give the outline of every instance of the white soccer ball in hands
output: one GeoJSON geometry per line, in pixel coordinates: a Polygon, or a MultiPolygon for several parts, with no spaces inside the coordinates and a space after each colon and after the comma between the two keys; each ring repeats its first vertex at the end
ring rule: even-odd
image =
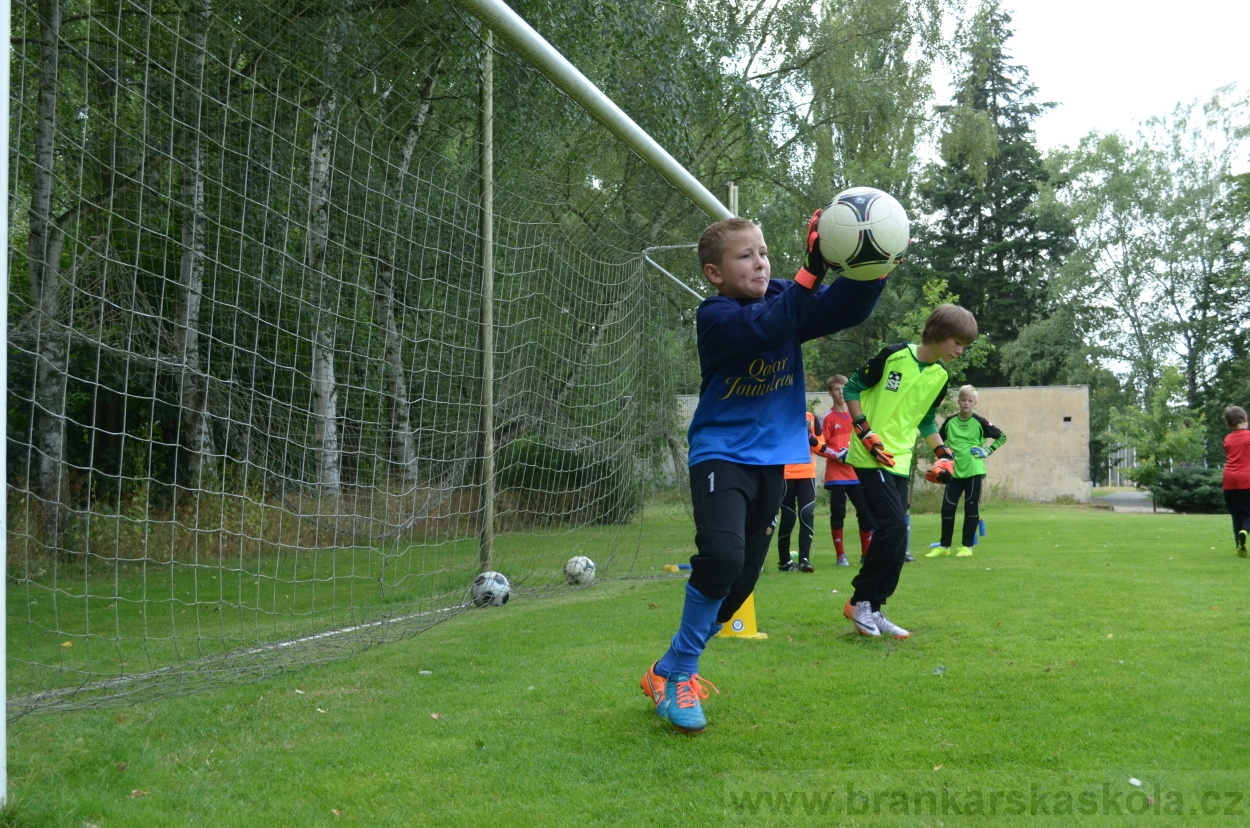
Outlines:
{"type": "Polygon", "coordinates": [[[471,589],[472,602],[478,607],[493,606],[502,606],[507,603],[511,595],[511,586],[509,580],[499,572],[489,571],[480,574],[474,579],[471,589]]]}
{"type": "Polygon", "coordinates": [[[910,223],[904,208],[895,198],[880,190],[869,187],[855,187],[840,193],[823,210],[818,226],[821,255],[836,274],[856,280],[872,281],[885,277],[902,259],[910,239],[910,223]]]}
{"type": "Polygon", "coordinates": [[[564,568],[564,572],[567,582],[574,585],[585,585],[593,582],[596,574],[596,564],[589,558],[583,555],[578,555],[568,560],[564,568]]]}

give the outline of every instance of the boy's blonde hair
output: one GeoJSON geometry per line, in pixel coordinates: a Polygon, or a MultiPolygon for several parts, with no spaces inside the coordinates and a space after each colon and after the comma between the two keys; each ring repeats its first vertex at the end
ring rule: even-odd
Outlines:
{"type": "Polygon", "coordinates": [[[922,335],[922,344],[934,344],[953,338],[965,345],[969,345],[977,338],[978,332],[977,322],[973,314],[963,307],[952,304],[944,304],[934,309],[926,321],[922,335]]]}
{"type": "Polygon", "coordinates": [[[974,401],[978,400],[978,394],[977,390],[973,385],[968,384],[960,387],[957,393],[957,399],[961,398],[965,396],[970,396],[974,401]]]}
{"type": "Polygon", "coordinates": [[[1224,410],[1223,417],[1228,428],[1234,428],[1239,424],[1247,422],[1247,412],[1241,407],[1234,405],[1230,405],[1224,410]]]}
{"type": "Polygon", "coordinates": [[[698,253],[701,268],[709,264],[720,265],[729,238],[736,233],[750,229],[758,229],[758,225],[748,219],[736,217],[716,222],[705,229],[698,242],[698,253]]]}
{"type": "Polygon", "coordinates": [[[828,379],[826,384],[829,391],[832,392],[833,386],[838,385],[846,386],[848,378],[840,374],[835,374],[828,379]]]}

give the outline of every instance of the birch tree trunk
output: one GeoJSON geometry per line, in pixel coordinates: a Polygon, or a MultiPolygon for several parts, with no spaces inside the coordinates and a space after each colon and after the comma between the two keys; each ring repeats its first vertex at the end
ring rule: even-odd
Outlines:
{"type": "Polygon", "coordinates": [[[61,13],[59,0],[39,0],[39,92],[30,213],[29,261],[32,304],[37,315],[38,345],[36,372],[34,441],[37,455],[38,488],[43,499],[42,520],[45,533],[54,542],[60,531],[64,499],[64,426],[66,383],[66,339],[61,328],[60,249],[63,238],[52,217],[56,133],[58,121],[59,48],[61,13]]]}
{"type": "Polygon", "coordinates": [[[326,307],[329,288],[326,267],[329,226],[329,200],[331,141],[327,132],[337,107],[335,94],[331,93],[317,107],[312,138],[311,156],[309,221],[306,254],[306,261],[313,292],[315,320],[312,341],[312,401],[315,432],[318,482],[324,494],[336,500],[342,493],[342,443],[337,415],[338,391],[334,362],[334,330],[333,319],[337,309],[326,307]]]}
{"type": "MultiPolygon", "coordinates": [[[[395,226],[389,229],[390,237],[386,252],[381,258],[378,274],[376,293],[379,322],[384,334],[384,358],[392,411],[392,423],[395,449],[404,487],[409,488],[417,484],[419,469],[411,420],[409,389],[403,359],[402,344],[395,312],[394,268],[398,253],[399,235],[398,226],[402,209],[396,206],[395,226]]],[[[398,204],[404,176],[408,173],[417,142],[428,114],[442,57],[441,51],[434,61],[423,85],[412,124],[402,149],[402,163],[395,177],[395,186],[391,187],[391,203],[398,204]]]]}
{"type": "Polygon", "coordinates": [[[377,305],[379,321],[384,333],[384,354],[388,387],[391,400],[394,441],[403,484],[406,490],[416,485],[419,472],[411,420],[409,390],[402,360],[402,341],[399,335],[394,309],[393,269],[389,262],[383,261],[379,269],[377,283],[377,305]]]}
{"type": "Polygon", "coordinates": [[[212,13],[211,0],[204,0],[190,5],[184,17],[189,35],[183,61],[184,86],[181,93],[179,141],[176,149],[182,169],[182,255],[180,271],[182,354],[180,414],[187,459],[187,478],[194,489],[212,488],[218,476],[208,405],[208,377],[202,366],[199,328],[203,289],[205,252],[204,231],[205,192],[202,176],[202,149],[199,126],[202,107],[207,25],[212,13]]]}

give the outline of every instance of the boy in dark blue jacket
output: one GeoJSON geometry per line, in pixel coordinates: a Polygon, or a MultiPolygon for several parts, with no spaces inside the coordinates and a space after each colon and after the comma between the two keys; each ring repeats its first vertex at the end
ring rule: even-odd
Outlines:
{"type": "Polygon", "coordinates": [[[699,400],[689,431],[689,467],[697,554],[693,555],[680,624],[667,652],[642,676],[641,688],[656,704],[656,713],[684,732],[700,732],[707,724],[701,705],[711,685],[698,675],[698,660],[708,641],[741,606],[753,590],[769,549],[769,530],[784,493],[783,466],[808,461],[810,448],[805,439],[806,394],[800,343],[858,325],[869,317],[885,285],[884,279],[868,282],[838,278],[829,286],[820,285],[828,268],[819,251],[818,209],[808,224],[806,262],[793,281],[772,280],[766,243],[759,227],[747,219],[730,219],[711,225],[699,240],[699,256],[704,275],[719,293],[702,302],[697,313],[697,339],[702,379],[699,400]]]}

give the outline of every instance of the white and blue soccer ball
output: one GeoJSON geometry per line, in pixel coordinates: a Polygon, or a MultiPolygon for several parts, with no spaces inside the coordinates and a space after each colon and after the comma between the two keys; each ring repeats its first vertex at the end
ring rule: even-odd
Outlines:
{"type": "Polygon", "coordinates": [[[837,274],[856,280],[872,281],[885,277],[902,259],[910,239],[910,223],[905,210],[897,200],[885,192],[871,187],[855,187],[839,193],[824,209],[818,224],[822,257],[837,274]]]}
{"type": "Polygon", "coordinates": [[[476,576],[471,587],[471,595],[473,603],[478,607],[495,606],[502,606],[506,604],[511,596],[511,586],[509,580],[499,572],[487,571],[476,576]]]}
{"type": "Polygon", "coordinates": [[[573,585],[586,585],[592,583],[596,575],[596,564],[588,556],[578,555],[568,560],[565,565],[564,572],[567,582],[573,585]]]}

